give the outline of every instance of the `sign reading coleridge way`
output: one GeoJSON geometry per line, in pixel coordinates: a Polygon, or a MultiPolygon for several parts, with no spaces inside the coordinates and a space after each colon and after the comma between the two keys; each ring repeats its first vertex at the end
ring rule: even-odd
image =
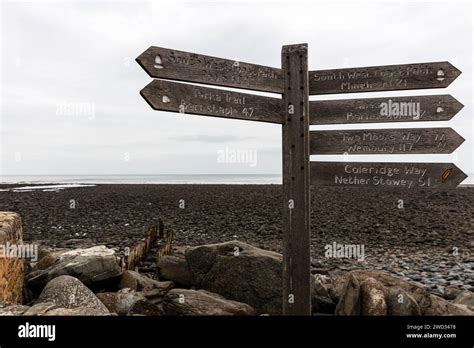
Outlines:
{"type": "Polygon", "coordinates": [[[380,163],[370,162],[311,162],[311,184],[314,185],[347,187],[363,187],[396,188],[412,189],[419,188],[454,188],[467,177],[458,167],[451,163],[394,163],[384,162],[380,163]]]}

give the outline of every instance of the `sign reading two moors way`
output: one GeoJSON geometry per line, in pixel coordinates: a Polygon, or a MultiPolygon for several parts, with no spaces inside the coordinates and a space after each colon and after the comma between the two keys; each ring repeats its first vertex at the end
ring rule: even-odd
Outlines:
{"type": "Polygon", "coordinates": [[[317,131],[310,131],[310,155],[353,154],[438,154],[451,153],[464,142],[463,138],[451,128],[418,128],[398,129],[343,130],[317,131]]]}
{"type": "Polygon", "coordinates": [[[394,65],[360,68],[308,71],[307,44],[283,46],[281,54],[281,69],[152,46],[138,57],[137,61],[153,79],[140,93],[153,109],[171,112],[282,124],[283,192],[283,315],[311,315],[310,234],[310,184],[315,189],[320,186],[415,189],[420,188],[453,189],[467,176],[452,163],[327,162],[310,162],[310,155],[355,154],[440,154],[452,152],[465,140],[451,128],[423,128],[309,131],[309,125],[328,124],[376,123],[450,120],[464,106],[450,95],[440,95],[309,101],[309,95],[399,90],[446,87],[459,76],[460,71],[447,62],[394,65]],[[281,94],[281,99],[175,82],[171,80],[276,93],[281,94]]]}

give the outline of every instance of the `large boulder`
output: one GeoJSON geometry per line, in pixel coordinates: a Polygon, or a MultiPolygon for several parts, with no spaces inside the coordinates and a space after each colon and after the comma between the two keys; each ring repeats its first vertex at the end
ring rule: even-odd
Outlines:
{"type": "Polygon", "coordinates": [[[339,301],[336,307],[335,314],[341,316],[356,316],[361,314],[361,293],[360,284],[357,278],[353,275],[349,275],[340,296],[339,297],[339,301]]]}
{"type": "Polygon", "coordinates": [[[174,283],[170,281],[165,281],[161,282],[150,278],[144,275],[132,270],[126,270],[122,275],[119,282],[119,288],[122,289],[127,288],[138,291],[141,291],[145,289],[160,289],[163,291],[163,295],[174,286],[174,283]]]}
{"type": "Polygon", "coordinates": [[[387,314],[390,316],[417,316],[421,315],[421,310],[418,304],[414,298],[410,294],[404,290],[396,287],[386,288],[386,292],[385,297],[387,305],[387,314]]]}
{"type": "Polygon", "coordinates": [[[95,296],[93,292],[86,287],[81,281],[73,277],[64,275],[55,278],[48,283],[39,297],[39,302],[51,302],[60,307],[68,309],[77,308],[91,308],[98,311],[96,313],[108,314],[109,312],[106,306],[95,296]]]}
{"type": "Polygon", "coordinates": [[[281,314],[282,302],[282,256],[277,253],[260,249],[238,241],[232,241],[223,243],[200,246],[188,249],[186,253],[186,258],[197,287],[219,294],[229,299],[249,304],[260,314],[281,314]]]}
{"type": "Polygon", "coordinates": [[[466,305],[466,306],[474,308],[474,293],[466,290],[462,292],[454,299],[454,303],[457,304],[466,305]]]}
{"type": "Polygon", "coordinates": [[[39,292],[51,280],[59,276],[66,275],[75,277],[87,286],[93,289],[100,289],[118,281],[118,278],[121,274],[121,270],[117,261],[114,250],[106,248],[105,246],[97,246],[85,249],[76,249],[56,254],[54,262],[48,261],[49,266],[43,269],[39,269],[30,273],[27,277],[28,285],[33,291],[39,292]]]}
{"type": "MultiPolygon", "coordinates": [[[[354,278],[360,283],[369,278],[373,278],[383,285],[386,299],[390,294],[389,289],[398,289],[397,291],[403,290],[409,297],[410,302],[414,301],[411,307],[416,314],[417,311],[415,303],[419,306],[419,311],[421,315],[472,315],[472,312],[464,306],[452,303],[440,297],[434,295],[429,292],[419,284],[415,282],[405,280],[394,276],[384,271],[369,269],[361,269],[351,271],[341,276],[335,282],[338,294],[345,293],[341,288],[341,283],[347,282],[349,278],[354,278]]],[[[390,314],[394,307],[389,305],[388,312],[390,314]]],[[[392,298],[389,302],[394,303],[392,298]]]]}
{"type": "Polygon", "coordinates": [[[23,238],[22,224],[21,219],[19,214],[12,212],[0,212],[0,244],[3,248],[3,252],[0,256],[0,300],[6,301],[13,304],[17,304],[22,302],[22,298],[24,282],[24,260],[17,257],[9,257],[12,255],[4,255],[4,252],[12,246],[14,247],[23,244],[22,238],[23,238]]]}
{"type": "Polygon", "coordinates": [[[166,255],[159,258],[158,266],[160,277],[161,278],[170,280],[180,285],[188,287],[192,286],[194,283],[194,279],[190,269],[187,261],[184,255],[166,255]]]}
{"type": "Polygon", "coordinates": [[[361,314],[367,316],[383,316],[387,315],[387,305],[385,299],[385,290],[382,284],[373,278],[367,278],[360,284],[362,297],[361,306],[361,314]]]}
{"type": "Polygon", "coordinates": [[[467,308],[467,306],[459,304],[454,304],[436,295],[430,294],[429,299],[430,303],[428,307],[424,311],[422,315],[431,316],[453,315],[458,316],[469,316],[474,315],[474,312],[467,308]]]}
{"type": "Polygon", "coordinates": [[[334,314],[336,304],[331,297],[329,292],[328,285],[327,277],[322,275],[315,275],[311,277],[312,284],[311,291],[311,296],[312,312],[317,313],[334,314]]]}
{"type": "Polygon", "coordinates": [[[254,315],[255,313],[254,309],[250,306],[246,304],[226,299],[220,295],[203,290],[173,289],[166,294],[163,303],[163,309],[166,315],[219,315],[223,316],[240,315],[254,315]]]}

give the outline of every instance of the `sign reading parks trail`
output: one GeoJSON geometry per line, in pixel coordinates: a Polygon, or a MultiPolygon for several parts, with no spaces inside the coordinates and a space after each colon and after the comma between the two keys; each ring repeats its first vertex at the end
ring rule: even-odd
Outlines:
{"type": "Polygon", "coordinates": [[[161,80],[154,80],[143,89],[140,93],[149,104],[156,110],[176,112],[184,114],[191,114],[257,121],[283,124],[282,105],[282,100],[280,99],[229,91],[161,80]]]}
{"type": "Polygon", "coordinates": [[[282,124],[283,194],[283,309],[283,315],[311,315],[310,232],[310,186],[360,187],[386,189],[411,189],[422,188],[453,189],[466,178],[465,174],[452,163],[368,163],[346,162],[310,162],[310,155],[349,154],[444,154],[453,151],[465,140],[451,128],[421,128],[309,131],[309,125],[389,122],[448,121],[464,106],[449,95],[440,95],[309,101],[309,94],[322,94],[383,91],[446,87],[459,76],[460,71],[447,62],[411,64],[309,71],[307,44],[283,46],[281,54],[282,69],[241,62],[237,59],[226,59],[158,47],[150,47],[136,60],[154,80],[139,92],[153,109],[183,114],[199,115],[282,124]],[[281,94],[282,98],[276,98],[176,82],[178,81],[277,93],[281,94]]]}
{"type": "Polygon", "coordinates": [[[435,88],[444,88],[448,86],[462,73],[448,62],[437,62],[433,63],[410,64],[398,65],[391,65],[371,67],[309,71],[309,95],[323,94],[371,92],[377,91],[400,90],[435,88]]]}
{"type": "Polygon", "coordinates": [[[464,138],[450,128],[411,128],[407,129],[385,129],[318,131],[310,131],[310,151],[311,155],[347,154],[418,154],[451,153],[464,142],[464,138]]]}
{"type": "Polygon", "coordinates": [[[392,122],[438,121],[448,121],[462,109],[463,105],[450,95],[431,95],[427,96],[390,97],[374,98],[330,100],[320,101],[310,101],[310,125],[329,124],[371,123],[392,122]]]}
{"type": "Polygon", "coordinates": [[[454,188],[467,177],[458,167],[451,163],[391,163],[353,162],[349,163],[337,162],[311,162],[311,184],[314,185],[346,187],[363,187],[396,188],[412,189],[419,188],[433,188],[450,189],[454,188]]]}

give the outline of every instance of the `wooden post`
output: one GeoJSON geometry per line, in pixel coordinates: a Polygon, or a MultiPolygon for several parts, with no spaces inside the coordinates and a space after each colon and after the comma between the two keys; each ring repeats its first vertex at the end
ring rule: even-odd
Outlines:
{"type": "Polygon", "coordinates": [[[311,315],[310,272],[310,176],[309,139],[309,99],[308,76],[307,44],[282,46],[282,66],[285,82],[283,97],[284,105],[286,112],[284,123],[282,127],[283,172],[283,311],[283,315],[311,315]]]}

